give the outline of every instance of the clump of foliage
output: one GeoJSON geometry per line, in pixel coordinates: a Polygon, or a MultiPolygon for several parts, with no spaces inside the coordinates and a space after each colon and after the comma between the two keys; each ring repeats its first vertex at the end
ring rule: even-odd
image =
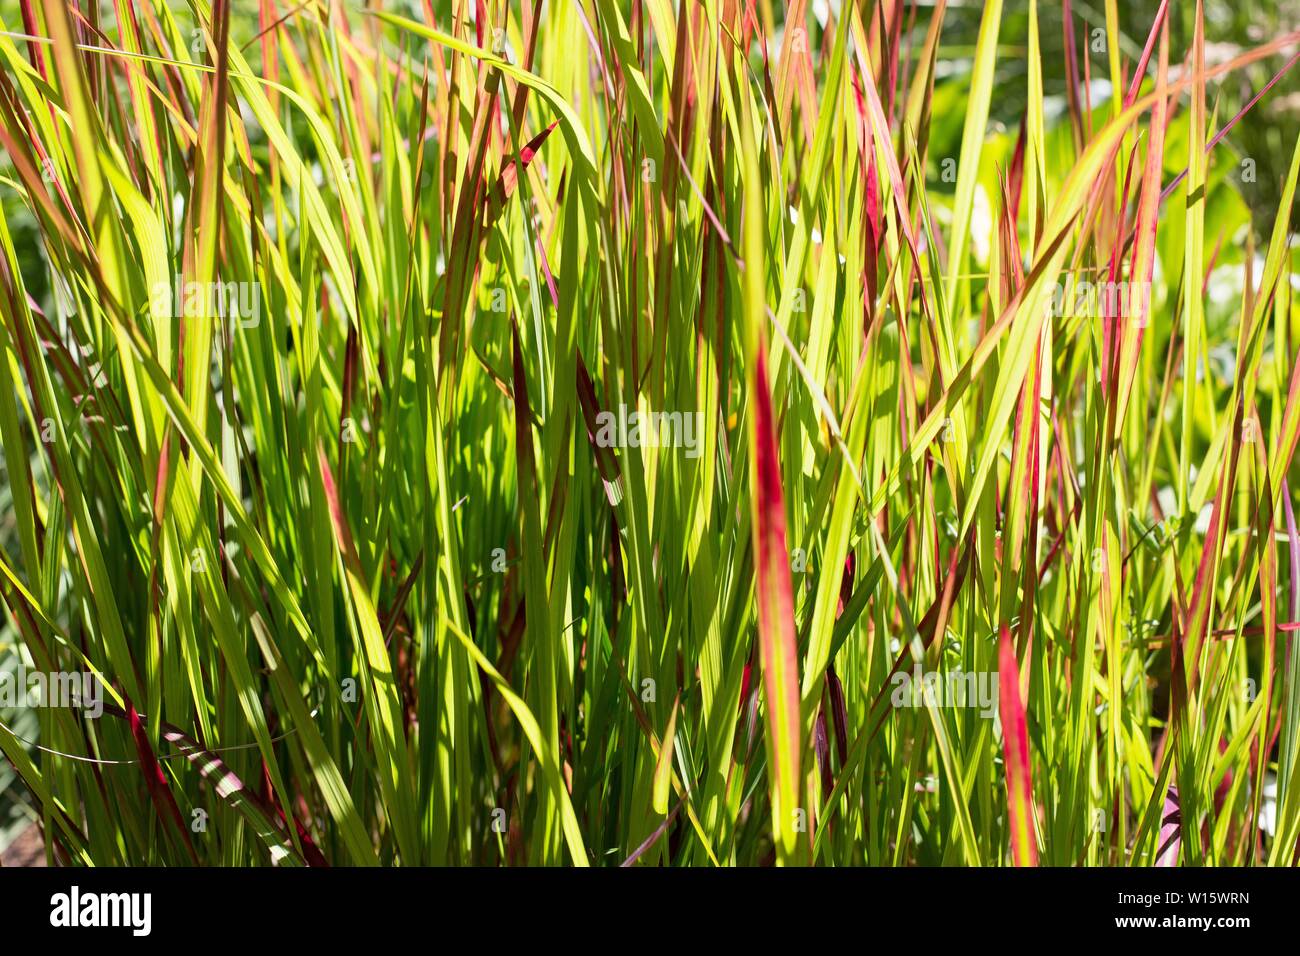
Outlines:
{"type": "Polygon", "coordinates": [[[399,3],[21,0],[0,21],[0,422],[6,505],[0,566],[8,667],[90,675],[104,687],[101,717],[71,706],[0,711],[0,751],[54,862],[72,864],[1293,864],[1300,832],[1299,540],[1293,515],[1300,413],[1300,314],[1290,233],[1300,140],[1248,167],[1232,132],[1257,103],[1221,112],[1218,92],[1231,77],[1266,69],[1259,102],[1285,93],[1299,32],[1280,32],[1218,60],[1202,3],[1125,5],[1123,32],[1116,0],[1089,30],[1064,0],[1044,41],[1046,2],[985,0],[972,46],[945,49],[945,1],[789,4],[640,0],[399,3]],[[1249,168],[1268,179],[1273,215],[1251,215],[1249,168]],[[672,422],[653,437],[604,426],[633,414],[672,422]]]}

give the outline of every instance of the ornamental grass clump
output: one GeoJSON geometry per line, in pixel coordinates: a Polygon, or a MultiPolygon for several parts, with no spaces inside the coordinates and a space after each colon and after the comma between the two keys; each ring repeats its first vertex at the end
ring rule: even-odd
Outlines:
{"type": "Polygon", "coordinates": [[[375,2],[10,0],[0,4],[0,598],[0,671],[80,678],[75,698],[20,694],[0,706],[0,828],[35,824],[50,863],[74,865],[1293,865],[1300,839],[1300,540],[1295,519],[1300,407],[1300,256],[1292,239],[1300,147],[1295,112],[1300,15],[1231,43],[1221,3],[1048,2],[747,4],[715,0],[375,2]]]}

